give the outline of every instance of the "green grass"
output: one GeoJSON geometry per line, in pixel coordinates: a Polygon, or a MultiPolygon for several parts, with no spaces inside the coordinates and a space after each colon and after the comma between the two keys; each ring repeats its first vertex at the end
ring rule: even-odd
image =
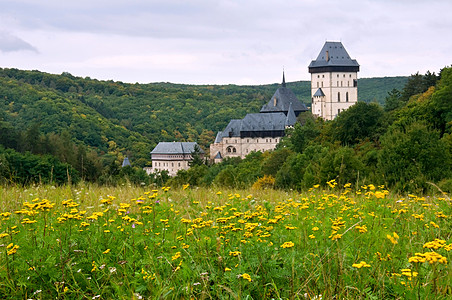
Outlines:
{"type": "Polygon", "coordinates": [[[331,189],[323,191],[314,188],[304,193],[269,190],[231,191],[209,189],[149,190],[127,186],[108,188],[93,186],[63,187],[41,186],[30,188],[0,187],[1,211],[0,226],[0,299],[47,299],[51,298],[84,299],[157,299],[329,299],[446,299],[452,297],[452,275],[450,264],[452,246],[451,227],[451,203],[448,197],[419,197],[411,195],[402,198],[371,185],[355,190],[330,183],[331,189]],[[415,257],[426,262],[414,262],[415,257]]]}

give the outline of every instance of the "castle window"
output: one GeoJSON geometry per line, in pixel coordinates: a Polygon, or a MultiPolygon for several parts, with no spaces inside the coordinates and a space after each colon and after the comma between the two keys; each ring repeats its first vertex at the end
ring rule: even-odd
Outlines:
{"type": "Polygon", "coordinates": [[[339,81],[337,81],[337,87],[339,87],[339,81]]]}
{"type": "Polygon", "coordinates": [[[343,85],[343,81],[341,81],[341,88],[343,85]]]}
{"type": "Polygon", "coordinates": [[[339,74],[337,74],[338,79],[339,78],[339,74]]]}
{"type": "Polygon", "coordinates": [[[346,76],[344,73],[343,75],[344,79],[346,76]]]}
{"type": "Polygon", "coordinates": [[[340,92],[338,92],[338,102],[340,102],[340,92]]]}
{"type": "Polygon", "coordinates": [[[322,75],[322,78],[324,78],[324,75],[322,75]]]}
{"type": "Polygon", "coordinates": [[[347,91],[346,94],[346,102],[349,102],[349,95],[347,91]]]}
{"type": "Polygon", "coordinates": [[[349,75],[350,79],[352,76],[350,73],[349,75]]]}
{"type": "Polygon", "coordinates": [[[340,109],[338,109],[338,116],[340,112],[340,109]]]}
{"type": "Polygon", "coordinates": [[[358,83],[356,79],[354,79],[353,82],[353,87],[357,87],[357,83],[358,83]]]}
{"type": "Polygon", "coordinates": [[[317,88],[319,88],[319,82],[317,82],[317,88]]]}
{"type": "Polygon", "coordinates": [[[347,86],[349,87],[350,86],[350,82],[348,80],[347,82],[347,86]]]}
{"type": "Polygon", "coordinates": [[[236,153],[236,148],[231,149],[233,150],[233,153],[236,153]]]}
{"type": "Polygon", "coordinates": [[[320,75],[318,75],[317,78],[320,78],[320,75]]]}
{"type": "Polygon", "coordinates": [[[227,148],[227,152],[230,153],[236,153],[236,148],[231,146],[230,146],[228,147],[227,148]]]}
{"type": "Polygon", "coordinates": [[[323,80],[321,83],[321,87],[323,87],[323,80]]]}

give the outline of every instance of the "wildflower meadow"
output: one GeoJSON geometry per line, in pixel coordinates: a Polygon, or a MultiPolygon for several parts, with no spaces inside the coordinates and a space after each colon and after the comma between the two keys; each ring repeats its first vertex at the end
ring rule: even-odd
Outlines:
{"type": "Polygon", "coordinates": [[[195,188],[185,185],[179,189],[165,187],[152,190],[127,186],[112,188],[85,185],[73,186],[0,187],[0,299],[293,299],[450,299],[452,295],[452,270],[450,265],[452,245],[451,199],[443,193],[438,196],[395,195],[381,186],[367,185],[352,188],[351,183],[339,187],[334,180],[328,183],[328,189],[320,190],[318,185],[305,192],[252,189],[236,191],[195,188]]]}

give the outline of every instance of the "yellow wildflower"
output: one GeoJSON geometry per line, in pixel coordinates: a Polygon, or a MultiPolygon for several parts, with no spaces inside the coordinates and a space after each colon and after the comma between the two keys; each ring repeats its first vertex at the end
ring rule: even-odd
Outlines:
{"type": "Polygon", "coordinates": [[[283,248],[289,248],[294,247],[294,243],[290,241],[288,242],[283,243],[280,247],[283,248]]]}

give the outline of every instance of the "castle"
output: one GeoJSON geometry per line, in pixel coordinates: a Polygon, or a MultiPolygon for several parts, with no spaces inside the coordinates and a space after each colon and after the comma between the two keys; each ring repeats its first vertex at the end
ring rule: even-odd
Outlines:
{"type": "Polygon", "coordinates": [[[252,113],[248,114],[242,119],[232,119],[223,131],[218,132],[214,143],[210,145],[210,158],[216,162],[220,162],[223,158],[230,157],[239,157],[243,158],[250,153],[254,151],[266,151],[274,149],[284,135],[287,128],[293,127],[296,122],[296,118],[300,113],[308,110],[306,106],[300,102],[292,91],[286,87],[284,72],[281,86],[276,91],[269,102],[262,107],[259,113],[252,113]]]}
{"type": "MultiPolygon", "coordinates": [[[[274,149],[284,135],[287,128],[293,127],[296,122],[296,118],[301,112],[309,110],[300,102],[292,91],[286,87],[284,72],[282,83],[269,102],[263,106],[259,113],[248,114],[242,119],[232,119],[223,131],[218,132],[214,143],[210,145],[210,157],[214,162],[218,162],[227,157],[244,157],[253,151],[266,151],[274,149]]],[[[341,42],[327,42],[324,45],[317,58],[310,63],[308,69],[311,74],[311,99],[312,103],[311,110],[313,114],[326,120],[332,120],[341,112],[347,109],[357,102],[358,95],[357,86],[357,73],[359,69],[359,65],[356,60],[351,59],[341,42]]]]}

